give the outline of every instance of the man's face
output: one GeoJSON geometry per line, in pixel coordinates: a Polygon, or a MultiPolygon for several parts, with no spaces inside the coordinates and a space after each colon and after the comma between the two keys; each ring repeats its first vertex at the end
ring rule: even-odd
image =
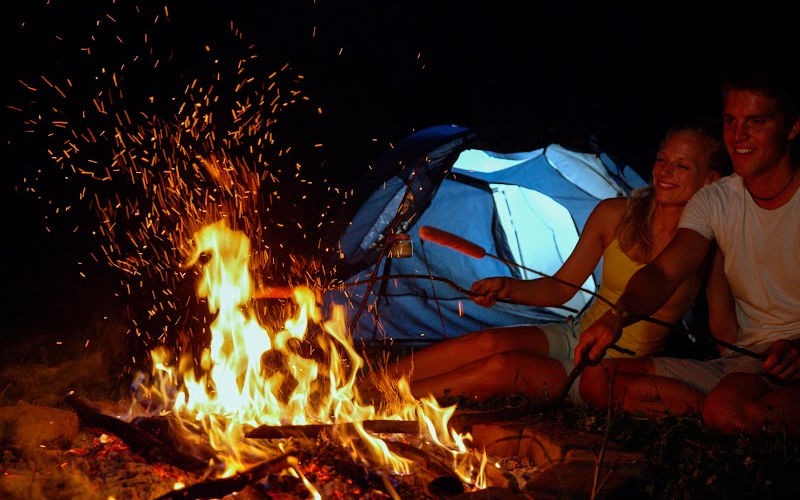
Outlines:
{"type": "Polygon", "coordinates": [[[783,113],[779,111],[775,100],[758,92],[747,90],[730,90],[725,94],[723,110],[723,136],[735,173],[744,178],[762,174],[769,171],[782,161],[789,159],[789,141],[798,133],[798,123],[788,129],[783,113]]]}

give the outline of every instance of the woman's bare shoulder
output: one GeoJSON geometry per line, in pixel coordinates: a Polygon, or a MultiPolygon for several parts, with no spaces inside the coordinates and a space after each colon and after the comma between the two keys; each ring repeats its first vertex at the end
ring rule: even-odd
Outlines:
{"type": "Polygon", "coordinates": [[[619,197],[615,198],[612,198],[601,200],[595,208],[593,214],[609,222],[619,222],[625,211],[628,201],[628,197],[619,197]]]}
{"type": "Polygon", "coordinates": [[[602,242],[604,249],[616,235],[617,228],[622,219],[627,202],[627,198],[621,197],[619,198],[611,198],[600,201],[593,211],[587,224],[585,229],[599,237],[602,242]]]}

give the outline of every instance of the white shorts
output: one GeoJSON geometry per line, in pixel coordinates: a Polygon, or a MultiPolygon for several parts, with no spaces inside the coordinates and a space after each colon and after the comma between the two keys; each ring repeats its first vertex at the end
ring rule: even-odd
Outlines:
{"type": "MultiPolygon", "coordinates": [[[[752,373],[757,374],[761,372],[762,361],[757,359],[734,352],[716,359],[706,361],[691,359],[660,357],[653,357],[654,375],[669,377],[679,380],[693,387],[704,394],[708,394],[725,375],[734,372],[752,373]]],[[[764,378],[771,386],[775,386],[774,382],[765,376],[764,378]]]]}
{"type": "MultiPolygon", "coordinates": [[[[581,332],[580,320],[570,317],[563,322],[539,324],[534,326],[540,329],[547,338],[549,345],[548,357],[552,358],[561,362],[565,369],[567,377],[575,367],[574,356],[574,350],[578,343],[581,332]]],[[[570,399],[573,403],[578,403],[582,401],[579,394],[580,374],[570,388],[568,395],[570,399]]]]}
{"type": "Polygon", "coordinates": [[[549,345],[548,357],[556,359],[574,359],[574,350],[578,343],[581,332],[579,320],[569,317],[563,322],[539,324],[533,325],[541,330],[547,338],[549,345]]]}

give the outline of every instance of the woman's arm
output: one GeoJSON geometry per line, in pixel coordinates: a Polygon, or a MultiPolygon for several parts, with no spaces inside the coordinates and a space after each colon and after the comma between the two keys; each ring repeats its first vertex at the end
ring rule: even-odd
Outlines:
{"type": "MultiPolygon", "coordinates": [[[[614,238],[625,207],[626,199],[616,198],[601,201],[590,214],[574,250],[553,277],[580,287],[595,269],[606,247],[614,238]]],[[[549,278],[539,278],[531,280],[524,280],[507,277],[493,277],[474,282],[471,289],[479,295],[473,298],[475,302],[486,307],[493,305],[498,298],[506,298],[521,303],[537,306],[556,306],[565,303],[577,293],[578,289],[549,278]]]]}

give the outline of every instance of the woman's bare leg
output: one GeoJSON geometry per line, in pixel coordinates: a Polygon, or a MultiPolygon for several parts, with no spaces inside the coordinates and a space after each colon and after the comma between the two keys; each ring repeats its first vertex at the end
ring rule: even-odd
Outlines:
{"type": "Polygon", "coordinates": [[[530,397],[547,398],[559,393],[565,384],[567,376],[565,368],[559,360],[516,352],[505,352],[489,355],[459,366],[453,370],[422,379],[416,377],[411,386],[412,394],[418,398],[432,394],[436,397],[449,396],[464,396],[476,401],[482,401],[494,396],[512,393],[522,393],[530,397]]]}
{"type": "Polygon", "coordinates": [[[531,325],[517,325],[505,327],[499,327],[476,331],[457,337],[437,342],[395,362],[390,362],[387,367],[387,373],[394,378],[405,376],[409,381],[425,379],[452,371],[485,357],[509,351],[514,351],[542,357],[547,357],[549,350],[549,343],[545,335],[538,327],[531,325]]]}

